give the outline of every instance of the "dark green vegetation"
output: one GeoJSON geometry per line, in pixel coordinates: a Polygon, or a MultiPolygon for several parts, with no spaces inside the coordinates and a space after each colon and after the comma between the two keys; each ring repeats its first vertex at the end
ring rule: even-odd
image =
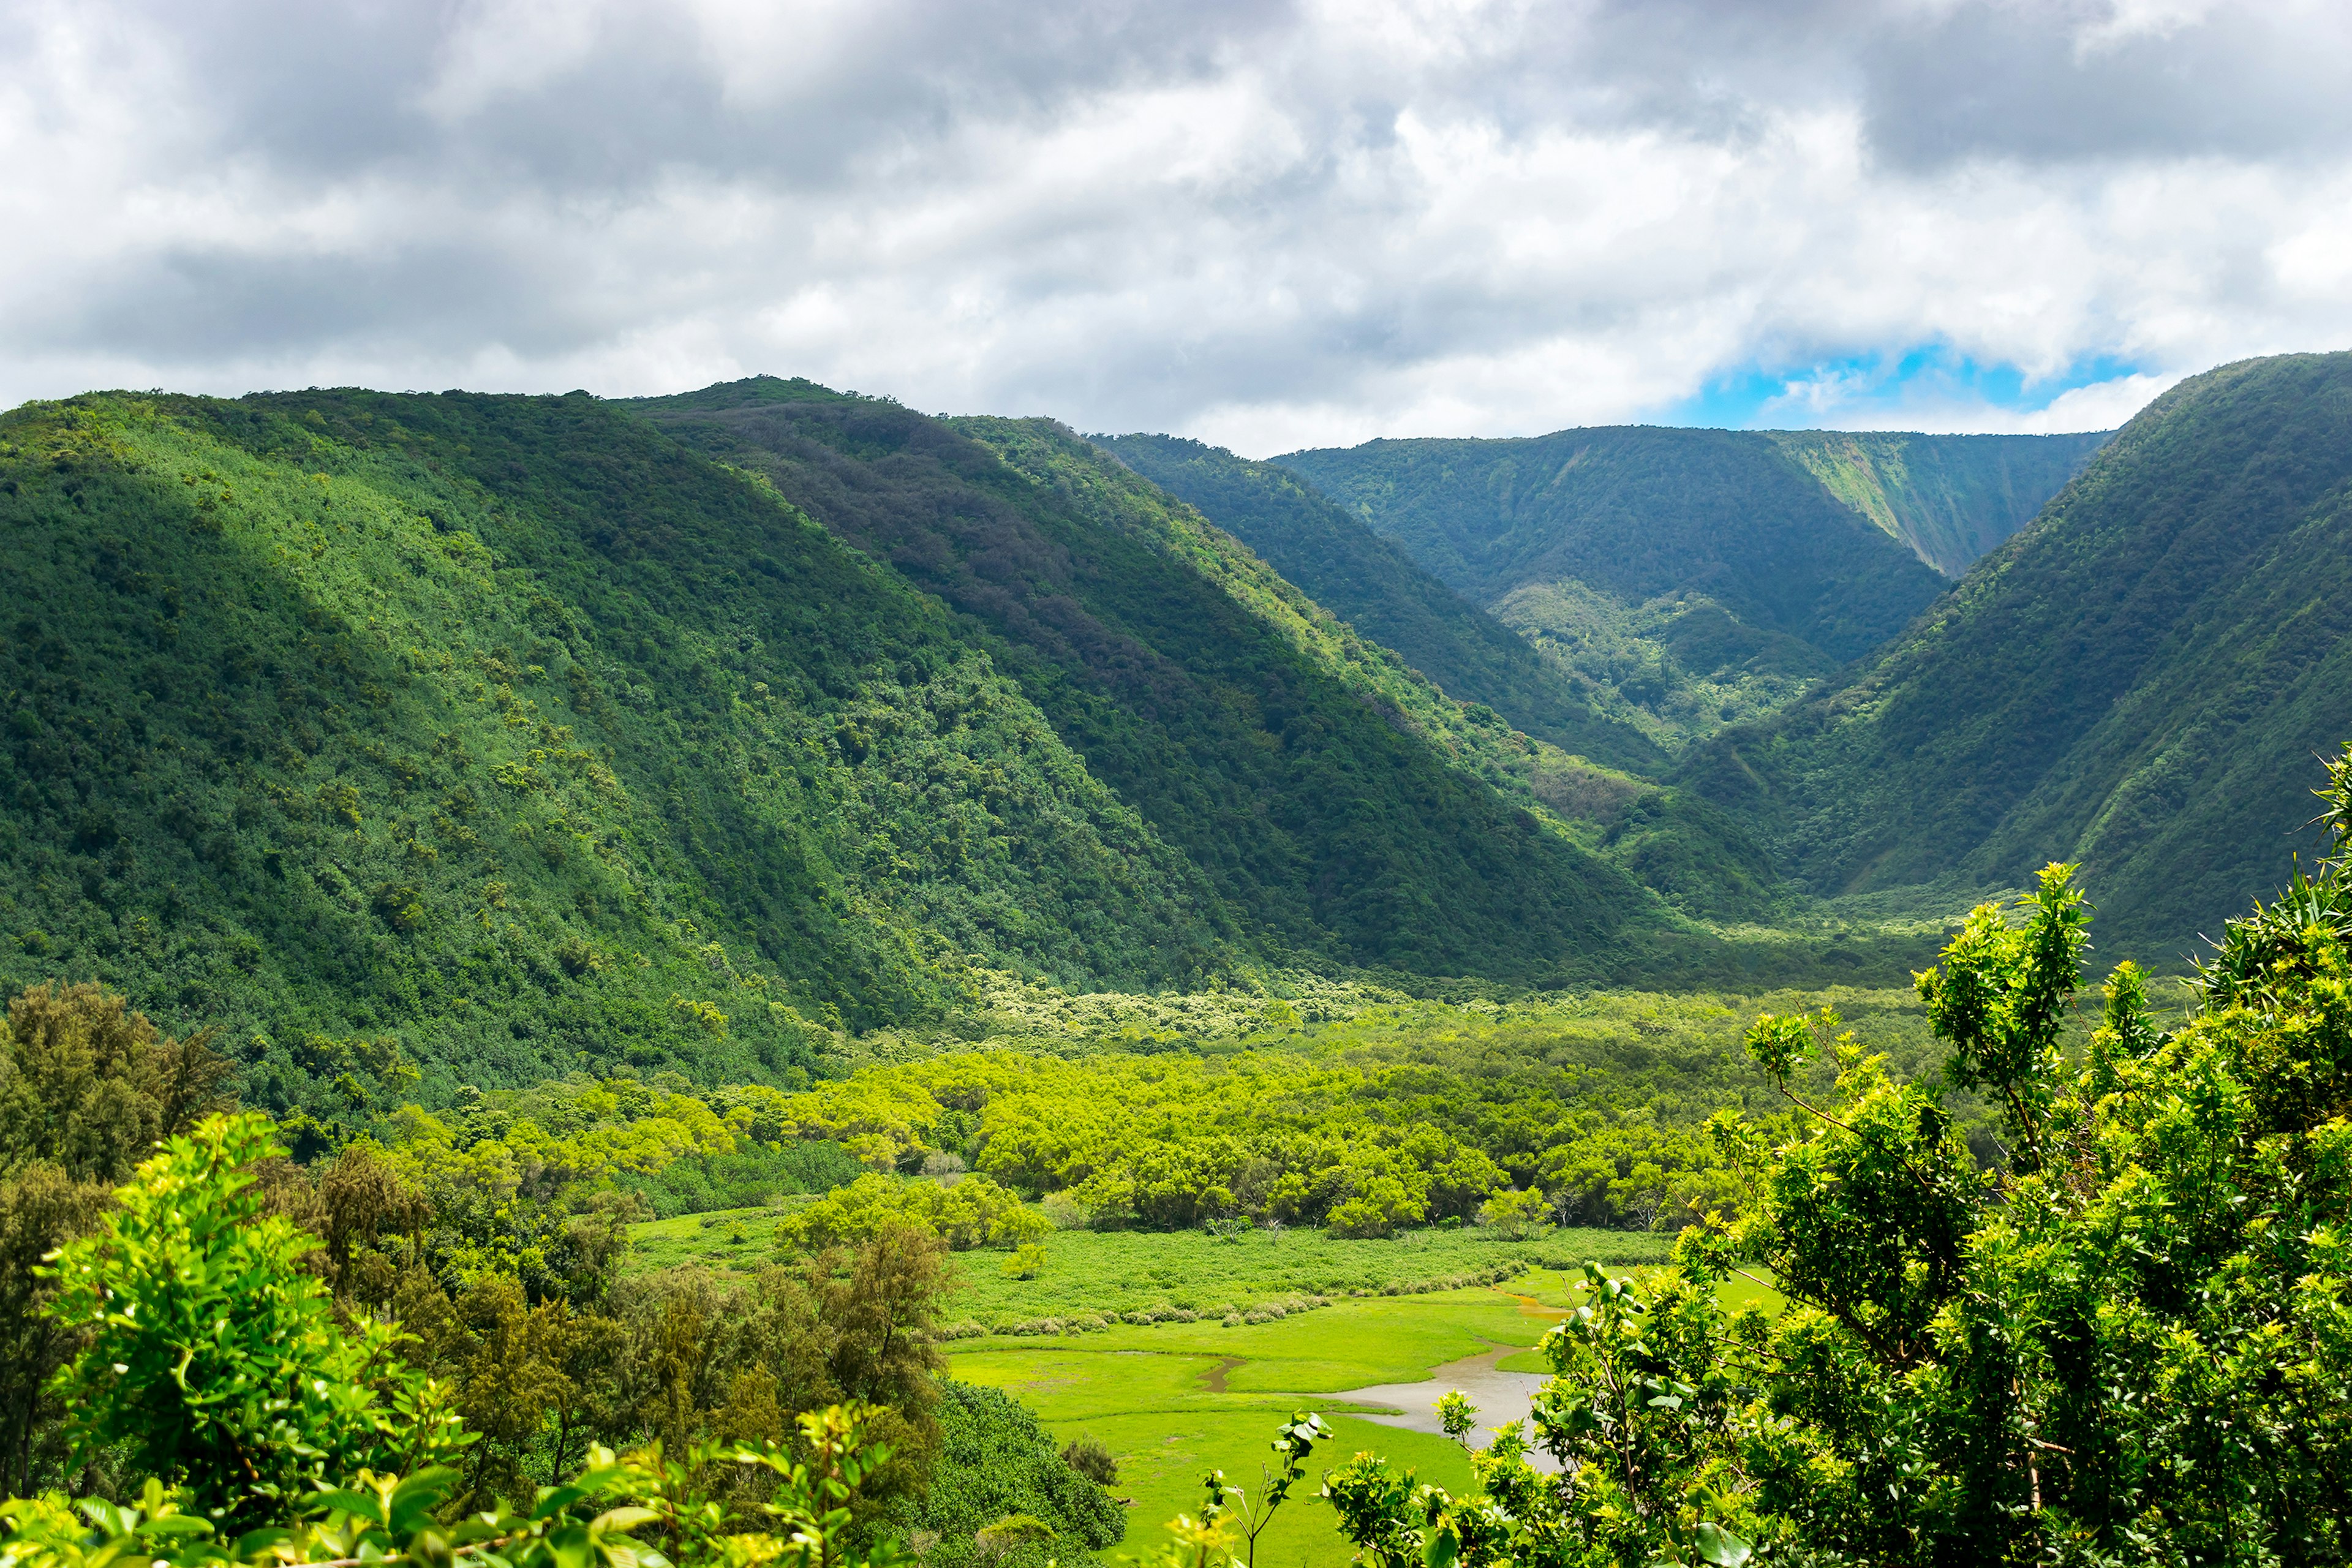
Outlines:
{"type": "Polygon", "coordinates": [[[1562,672],[1598,689],[1602,708],[1671,750],[1730,723],[1774,712],[1898,631],[1946,586],[1923,560],[1952,571],[2023,523],[2105,437],[1927,437],[1631,428],[1579,429],[1523,440],[1381,440],[1349,449],[1299,452],[1276,459],[1534,643],[1562,672]]]}
{"type": "Polygon", "coordinates": [[[1127,1531],[1125,1513],[1106,1489],[1117,1476],[1107,1451],[1084,1457],[1101,1474],[1080,1474],[1031,1411],[995,1388],[943,1380],[937,1416],[940,1430],[940,1470],[920,1496],[899,1505],[892,1518],[928,1563],[952,1568],[980,1561],[1012,1567],[1083,1557],[1118,1544],[1127,1531]]]}
{"type": "Polygon", "coordinates": [[[1664,763],[1663,753],[1636,727],[1597,711],[1590,686],[1539,657],[1521,639],[1301,479],[1276,464],[1251,461],[1198,442],[1167,436],[1131,435],[1094,439],[1132,468],[1241,540],[1281,574],[1369,638],[1394,650],[1454,698],[1484,702],[1518,730],[1608,766],[1649,773],[1664,763]]]}
{"type": "Polygon", "coordinates": [[[1496,787],[1526,752],[1497,721],[1488,730],[1417,679],[1387,650],[1360,640],[1189,510],[1051,423],[975,419],[944,423],[888,404],[784,383],[755,382],[639,405],[679,438],[759,474],[798,508],[964,616],[971,639],[1039,706],[1066,742],[1213,887],[1230,931],[1348,962],[1433,973],[1544,970],[1649,918],[1632,880],[1541,823],[1496,787]]]}
{"type": "Polygon", "coordinates": [[[1919,984],[1937,1034],[1953,1047],[1948,1076],[1999,1106],[2006,1160],[1987,1173],[1960,1140],[1934,1085],[1902,1081],[1877,1058],[1804,1017],[1759,1017],[1746,1037],[1753,1059],[1791,1089],[1807,1121],[1797,1136],[1724,1115],[1714,1129],[1736,1172],[1736,1202],[1680,1237],[1675,1270],[1649,1290],[1590,1271],[1587,1302],[1543,1343],[1556,1379],[1535,1400],[1532,1420],[1474,1462],[1478,1485],[1460,1498],[1413,1492],[1412,1477],[1366,1456],[1325,1480],[1347,1535],[1380,1565],[1805,1562],[1887,1566],[1994,1563],[2333,1564],[2352,1544],[2352,748],[2326,790],[2332,843],[2316,876],[2228,927],[2191,1018],[2168,1029],[2149,1015],[2140,972],[2121,963],[2105,986],[2105,1023],[2082,1054],[2061,1048],[2061,1026],[2079,986],[2089,920],[2070,866],[2047,867],[2020,923],[1982,907],[1919,984]],[[1727,1310],[1717,1290],[1740,1267],[1767,1268],[1786,1304],[1776,1313],[1727,1310]],[[1837,1080],[1825,1095],[1790,1082],[1816,1056],[1834,1061],[1837,1080]],[[1533,1446],[1564,1463],[1566,1476],[1538,1475],[1521,1458],[1533,1446]]]}
{"type": "Polygon", "coordinates": [[[762,380],[632,410],[587,399],[311,393],[236,401],[108,395],[21,408],[0,421],[0,543],[16,594],[0,735],[0,982],[90,976],[127,988],[173,1028],[214,1025],[257,1103],[353,1125],[421,1074],[436,1101],[463,1081],[497,1088],[583,1067],[792,1082],[845,1029],[982,1030],[989,994],[1024,977],[1078,992],[1259,983],[1275,964],[1548,984],[1889,974],[1919,956],[1912,938],[1723,940],[1689,921],[1773,919],[1780,894],[1754,842],[1703,801],[1575,761],[1478,703],[1455,702],[1158,489],[1055,426],[978,419],[952,426],[884,403],[762,380]]]}
{"type": "Polygon", "coordinates": [[[2032,527],[1979,563],[1946,602],[1837,689],[1759,728],[1729,732],[1686,761],[1686,780],[1769,837],[1780,868],[1823,893],[1926,884],[2012,885],[2048,858],[2079,859],[2104,905],[2103,931],[2168,965],[2280,874],[2287,851],[2311,844],[2313,762],[2352,726],[2352,354],[2246,361],[2183,383],[2132,421],[2032,527]]]}

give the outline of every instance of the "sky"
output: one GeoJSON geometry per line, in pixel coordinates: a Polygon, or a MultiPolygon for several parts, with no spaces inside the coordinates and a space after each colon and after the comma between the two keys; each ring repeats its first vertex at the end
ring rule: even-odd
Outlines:
{"type": "Polygon", "coordinates": [[[1051,415],[1086,431],[1176,431],[1258,456],[1391,435],[1507,436],[1609,423],[2035,432],[2112,427],[2184,375],[2252,354],[2352,348],[2352,5],[2189,0],[1557,3],[904,0],[0,0],[0,405],[110,385],[227,394],[310,385],[646,395],[766,372],[897,398],[924,411],[1051,415]]]}

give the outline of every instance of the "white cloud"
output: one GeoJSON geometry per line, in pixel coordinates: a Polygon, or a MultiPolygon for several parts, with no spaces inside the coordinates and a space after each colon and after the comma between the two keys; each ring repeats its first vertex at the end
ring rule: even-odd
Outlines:
{"type": "Polygon", "coordinates": [[[1730,377],[1780,374],[1769,420],[2021,429],[2113,423],[2181,374],[2245,354],[2352,343],[2347,212],[2352,210],[2352,23],[2339,6],[2144,0],[2030,6],[1984,0],[1776,6],[1433,0],[1301,5],[799,3],[488,0],[455,6],[174,7],[135,0],[0,1],[0,401],[124,383],[218,391],[331,383],[642,394],[765,370],[898,395],[916,407],[1051,413],[1086,428],[1183,430],[1256,454],[1385,434],[1511,434],[1669,414],[1730,377]],[[1919,347],[2024,376],[2023,411],[1928,377],[1915,385],[1801,367],[1891,362],[1919,347]]]}

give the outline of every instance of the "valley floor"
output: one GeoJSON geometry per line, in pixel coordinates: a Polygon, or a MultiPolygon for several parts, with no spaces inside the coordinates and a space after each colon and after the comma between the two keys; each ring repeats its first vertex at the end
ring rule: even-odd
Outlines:
{"type": "MultiPolygon", "coordinates": [[[[1109,1555],[1148,1559],[1166,1540],[1162,1526],[1180,1513],[1199,1516],[1205,1472],[1217,1468],[1256,1498],[1273,1432],[1302,1410],[1319,1413],[1337,1434],[1308,1463],[1307,1475],[1259,1543],[1259,1568],[1341,1568],[1353,1554],[1318,1493],[1323,1470],[1365,1450],[1381,1454],[1453,1490],[1467,1484],[1470,1473],[1465,1450],[1441,1436],[1371,1419],[1382,1406],[1337,1396],[1351,1393],[1392,1394],[1473,1357],[1503,1373],[1545,1371],[1534,1346],[1580,1298],[1578,1270],[1546,1267],[1496,1284],[1415,1295],[1349,1299],[1283,1320],[1228,1328],[1213,1321],[1128,1326],[1045,1342],[996,1336],[950,1346],[949,1376],[1006,1390],[1037,1413],[1061,1442],[1088,1434],[1108,1446],[1120,1466],[1116,1495],[1130,1501],[1128,1539],[1109,1555]]],[[[1777,1306],[1777,1300],[1739,1281],[1726,1294],[1777,1306]]],[[[1480,1427],[1524,1412],[1488,1406],[1480,1427]]]]}

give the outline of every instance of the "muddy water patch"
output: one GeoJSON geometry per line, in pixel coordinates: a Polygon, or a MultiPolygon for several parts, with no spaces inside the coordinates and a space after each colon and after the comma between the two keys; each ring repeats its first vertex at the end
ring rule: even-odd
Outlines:
{"type": "MultiPolygon", "coordinates": [[[[1492,1439],[1492,1428],[1528,1417],[1533,1395],[1548,1379],[1548,1374],[1501,1371],[1496,1363],[1525,1347],[1500,1345],[1434,1368],[1426,1379],[1412,1383],[1370,1385],[1321,1396],[1330,1402],[1388,1407],[1383,1411],[1353,1411],[1361,1419],[1419,1432],[1442,1435],[1444,1427],[1436,1409],[1440,1397],[1458,1389],[1477,1408],[1476,1426],[1468,1436],[1473,1448],[1484,1448],[1492,1439]]],[[[1549,1456],[1531,1450],[1527,1458],[1535,1468],[1556,1472],[1559,1466],[1549,1456]]]]}

